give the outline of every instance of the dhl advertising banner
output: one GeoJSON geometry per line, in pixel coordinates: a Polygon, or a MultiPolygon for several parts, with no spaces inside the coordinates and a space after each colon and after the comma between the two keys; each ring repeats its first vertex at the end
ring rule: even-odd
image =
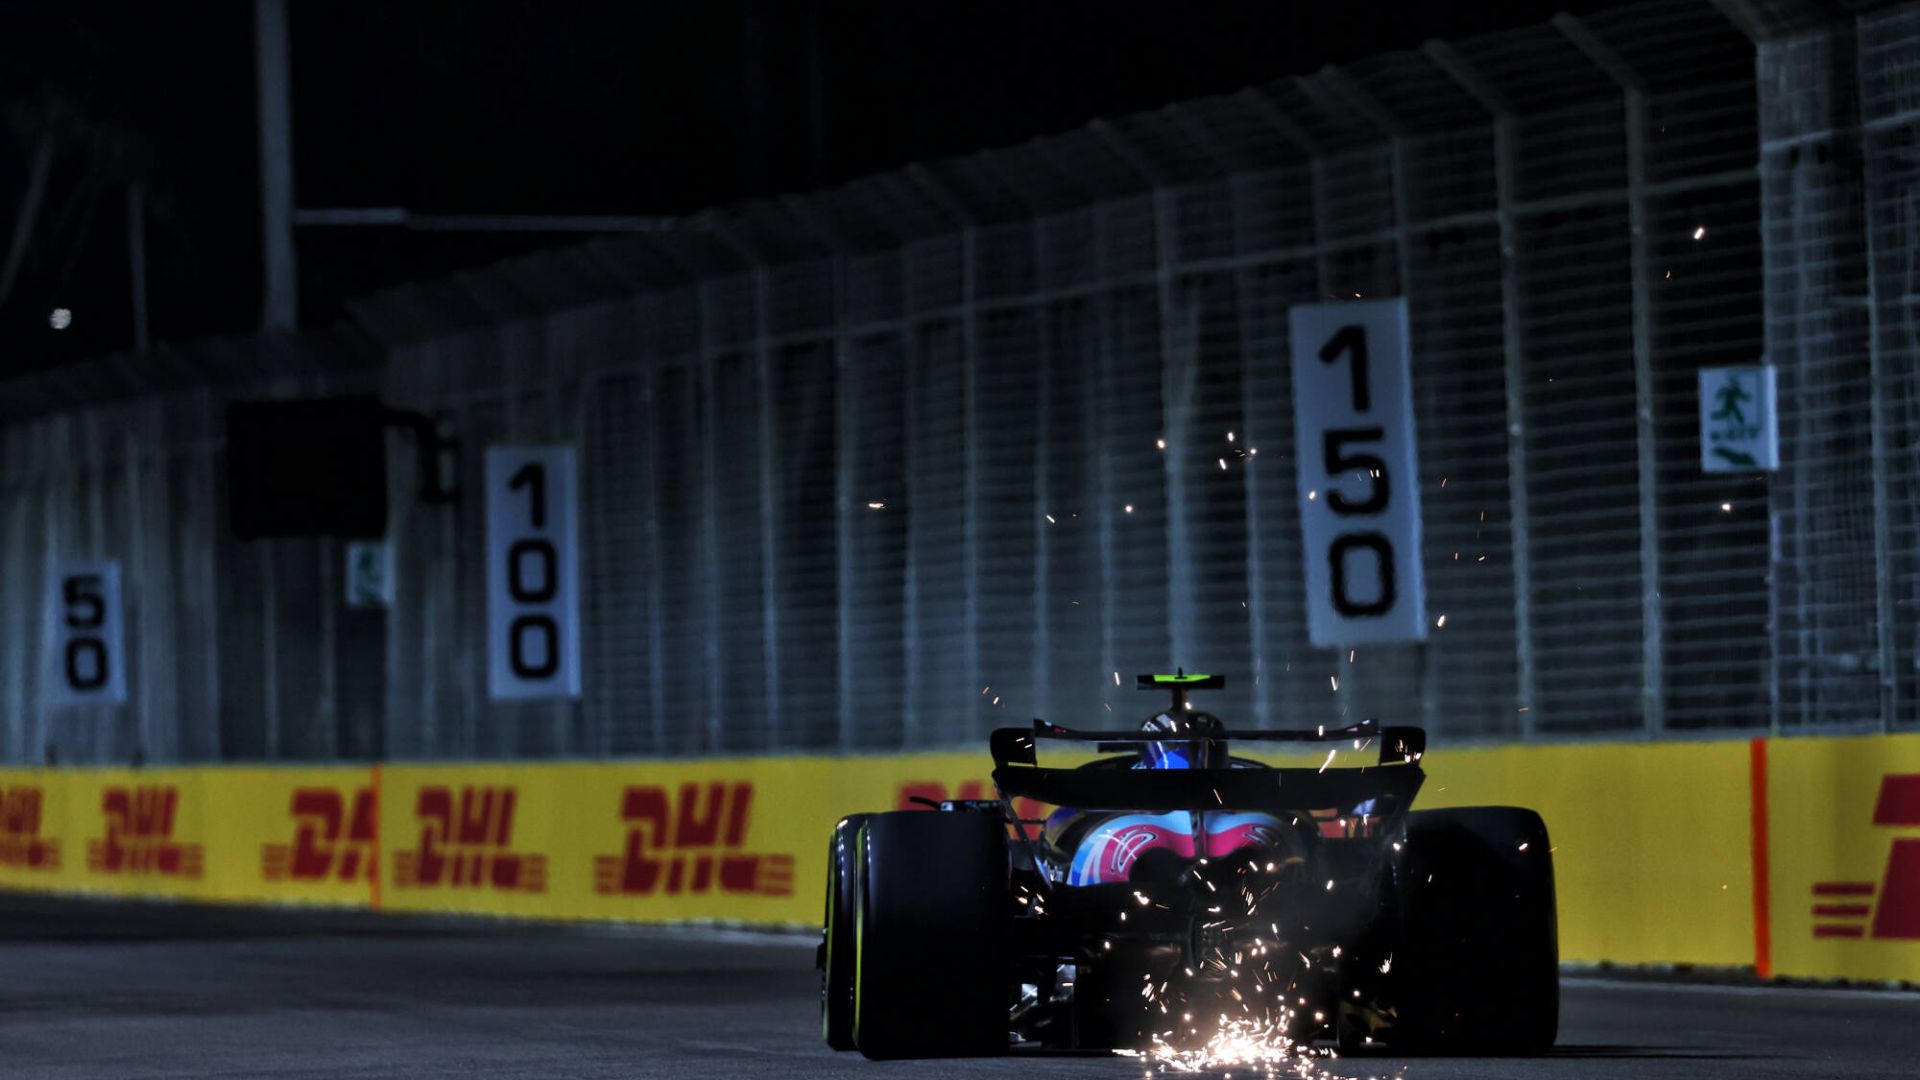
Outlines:
{"type": "Polygon", "coordinates": [[[252,903],[327,903],[409,911],[461,911],[553,919],[730,920],[807,924],[819,918],[828,830],[846,812],[913,805],[911,798],[984,798],[992,793],[979,756],[954,753],[859,759],[812,757],[683,763],[567,763],[563,765],[400,765],[322,769],[0,769],[0,888],[252,903]]]}
{"type": "Polygon", "coordinates": [[[940,754],[863,758],[726,759],[692,762],[117,770],[0,769],[0,888],[216,901],[347,905],[408,911],[464,912],[565,919],[714,920],[803,925],[817,921],[824,887],[826,835],[844,813],[913,805],[911,798],[991,797],[983,761],[974,754],[940,754]]]}
{"type": "Polygon", "coordinates": [[[371,806],[366,768],[265,769],[202,768],[135,770],[0,770],[0,887],[247,902],[365,903],[373,870],[371,806]]]}
{"type": "MultiPolygon", "coordinates": [[[[985,753],[578,763],[400,764],[327,768],[0,769],[0,888],[249,903],[334,904],[413,912],[463,912],[540,918],[818,925],[830,825],[845,813],[911,807],[919,800],[992,797],[985,753]]],[[[1516,804],[1540,810],[1554,840],[1563,959],[1574,962],[1751,967],[1764,975],[1920,981],[1920,736],[1436,749],[1418,806],[1516,804]]]]}
{"type": "Polygon", "coordinates": [[[1920,982],[1920,736],[1878,736],[1842,739],[1774,740],[1755,744],[1755,771],[1760,776],[1768,871],[1765,898],[1771,913],[1770,934],[1758,962],[1764,973],[1792,976],[1920,982]]]}
{"type": "Polygon", "coordinates": [[[831,825],[846,813],[911,805],[910,799],[991,796],[979,757],[956,754],[861,758],[723,759],[687,762],[472,766],[388,766],[382,770],[380,826],[389,848],[379,902],[392,910],[480,912],[552,918],[627,919],[650,921],[715,920],[808,925],[818,923],[825,883],[825,845],[831,825]]]}

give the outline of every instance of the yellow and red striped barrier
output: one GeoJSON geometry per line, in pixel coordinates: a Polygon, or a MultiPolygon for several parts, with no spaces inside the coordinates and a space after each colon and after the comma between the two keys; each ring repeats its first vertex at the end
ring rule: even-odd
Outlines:
{"type": "MultiPolygon", "coordinates": [[[[493,914],[536,918],[813,924],[819,919],[827,830],[844,813],[909,805],[910,798],[976,797],[989,792],[985,754],[981,753],[574,763],[123,769],[0,769],[0,887],[23,890],[493,914]]],[[[1436,751],[1420,806],[1510,803],[1540,809],[1556,844],[1563,956],[1567,961],[1749,967],[1766,976],[1920,981],[1920,735],[1857,738],[1531,746],[1436,751]]]]}

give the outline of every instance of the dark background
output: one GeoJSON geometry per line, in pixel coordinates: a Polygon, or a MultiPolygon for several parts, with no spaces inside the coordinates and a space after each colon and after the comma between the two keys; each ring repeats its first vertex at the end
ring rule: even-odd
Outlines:
{"type": "MultiPolygon", "coordinates": [[[[290,4],[296,204],[302,207],[398,206],[422,213],[673,215],[762,194],[819,187],[903,164],[1011,142],[1194,96],[1225,91],[1368,55],[1609,6],[1607,0],[1477,0],[1471,3],[1081,0],[722,0],[676,3],[540,3],[485,0],[394,2],[295,0],[290,4]]],[[[0,377],[131,347],[126,188],[137,181],[148,193],[149,312],[154,341],[250,331],[258,322],[260,286],[252,4],[242,1],[155,3],[0,0],[0,258],[16,229],[32,157],[44,140],[54,153],[50,182],[20,277],[0,305],[0,377]],[[68,330],[49,327],[53,307],[74,312],[68,330]]],[[[406,232],[398,229],[298,229],[303,325],[331,322],[348,297],[575,239],[567,234],[406,232]]]]}

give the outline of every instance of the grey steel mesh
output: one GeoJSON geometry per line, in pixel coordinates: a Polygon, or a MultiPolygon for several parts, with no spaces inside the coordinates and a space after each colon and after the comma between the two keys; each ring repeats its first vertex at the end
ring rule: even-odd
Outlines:
{"type": "Polygon", "coordinates": [[[1786,5],[1657,2],[1382,58],[815,193],[713,211],[670,234],[593,242],[364,299],[343,328],[297,340],[227,341],[105,361],[0,385],[0,753],[6,762],[678,755],[953,746],[1034,714],[1078,725],[1132,722],[1149,707],[1130,676],[1177,665],[1228,674],[1232,687],[1212,706],[1238,724],[1309,725],[1371,715],[1426,724],[1442,739],[1913,729],[1920,684],[1920,366],[1914,322],[1920,135],[1920,4],[1895,4],[1797,22],[1786,5]],[[485,699],[482,506],[423,506],[409,445],[390,444],[398,599],[384,614],[343,607],[339,541],[237,542],[226,525],[220,415],[229,398],[369,391],[443,419],[463,442],[459,484],[475,493],[486,444],[571,440],[581,461],[585,694],[577,703],[496,704],[485,699]],[[1306,643],[1286,332],[1289,304],[1395,294],[1411,302],[1429,614],[1428,644],[1324,651],[1306,643]],[[114,709],[52,709],[42,703],[46,569],[64,557],[112,557],[125,565],[130,704],[114,709]],[[1771,475],[1706,475],[1699,469],[1696,369],[1766,360],[1779,368],[1783,467],[1771,475]]]}

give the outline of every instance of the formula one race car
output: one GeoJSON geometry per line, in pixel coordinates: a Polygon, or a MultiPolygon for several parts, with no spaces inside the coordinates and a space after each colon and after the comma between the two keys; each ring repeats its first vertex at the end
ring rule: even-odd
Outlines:
{"type": "Polygon", "coordinates": [[[833,828],[822,947],[823,1031],[830,1046],[879,1058],[996,1054],[1013,1047],[1165,1051],[1253,1033],[1292,1048],[1381,1045],[1419,1053],[1541,1053],[1553,1045],[1558,1021],[1558,947],[1552,862],[1545,825],[1534,811],[1502,806],[1410,812],[1423,777],[1424,732],[1370,721],[1334,730],[1232,732],[1188,702],[1189,691],[1223,687],[1222,676],[1139,676],[1141,688],[1171,691],[1172,705],[1134,732],[1079,732],[1036,720],[1032,729],[1000,728],[991,737],[997,800],[949,801],[927,810],[850,815],[833,828]],[[1329,744],[1320,766],[1278,767],[1228,753],[1229,744],[1329,744]],[[1042,742],[1101,754],[1069,768],[1041,765],[1042,742]],[[1043,818],[1016,814],[1037,804],[1054,809],[1043,818]],[[1368,764],[1336,768],[1343,751],[1368,764]]]}

